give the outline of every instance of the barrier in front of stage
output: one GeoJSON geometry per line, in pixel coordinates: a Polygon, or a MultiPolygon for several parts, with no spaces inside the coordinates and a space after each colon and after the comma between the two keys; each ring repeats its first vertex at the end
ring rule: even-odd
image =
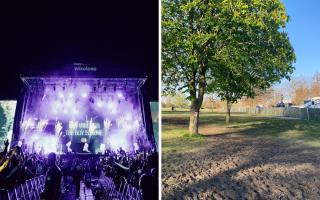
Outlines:
{"type": "Polygon", "coordinates": [[[141,199],[140,196],[139,190],[134,187],[131,185],[123,181],[122,183],[121,181],[120,190],[119,188],[120,195],[120,199],[126,200],[130,199],[135,200],[139,200],[141,199]]]}
{"type": "Polygon", "coordinates": [[[120,185],[119,190],[117,190],[115,185],[111,178],[107,178],[109,177],[105,178],[101,184],[102,184],[104,189],[105,189],[105,199],[108,200],[116,199],[123,200],[142,200],[139,190],[131,185],[132,184],[129,184],[124,181],[122,181],[120,185]]]}
{"type": "Polygon", "coordinates": [[[13,188],[6,190],[2,190],[0,193],[0,199],[3,200],[26,200],[24,199],[33,200],[40,200],[40,194],[43,192],[44,188],[45,181],[45,177],[43,174],[42,176],[36,177],[28,180],[23,183],[15,185],[13,188]]]}

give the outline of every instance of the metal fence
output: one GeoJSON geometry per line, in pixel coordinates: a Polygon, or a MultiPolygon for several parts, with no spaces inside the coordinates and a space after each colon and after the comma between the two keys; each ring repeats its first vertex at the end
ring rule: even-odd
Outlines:
{"type": "Polygon", "coordinates": [[[295,107],[275,108],[257,108],[241,107],[239,108],[232,108],[230,112],[237,113],[260,114],[262,115],[271,116],[288,117],[305,120],[316,121],[320,121],[320,109],[316,108],[303,108],[295,107]]]}
{"type": "MultiPolygon", "coordinates": [[[[12,188],[7,190],[4,189],[0,190],[0,200],[41,200],[40,195],[44,189],[45,180],[45,176],[44,175],[25,181],[24,183],[18,184],[12,188]]],[[[124,181],[121,182],[119,189],[117,189],[112,179],[107,177],[101,181],[104,192],[104,198],[102,199],[109,200],[142,200],[139,190],[130,184],[124,181]]]]}
{"type": "Polygon", "coordinates": [[[260,108],[244,107],[241,107],[237,108],[231,108],[231,112],[236,113],[243,113],[254,114],[258,114],[272,116],[283,116],[284,108],[260,108]]]}
{"type": "Polygon", "coordinates": [[[316,121],[320,121],[320,109],[314,108],[304,108],[288,107],[290,108],[285,108],[283,116],[288,117],[296,118],[304,120],[316,121]]]}
{"type": "Polygon", "coordinates": [[[13,188],[6,190],[1,190],[0,195],[0,199],[3,200],[40,200],[40,194],[43,192],[44,188],[45,180],[45,176],[43,175],[38,177],[36,177],[28,180],[23,183],[15,185],[13,188]]]}
{"type": "Polygon", "coordinates": [[[113,199],[122,200],[142,200],[140,193],[138,189],[134,187],[130,184],[124,181],[122,181],[118,191],[114,183],[111,178],[107,177],[106,177],[101,184],[102,184],[103,187],[105,191],[105,195],[104,199],[109,200],[115,200],[113,199]]]}

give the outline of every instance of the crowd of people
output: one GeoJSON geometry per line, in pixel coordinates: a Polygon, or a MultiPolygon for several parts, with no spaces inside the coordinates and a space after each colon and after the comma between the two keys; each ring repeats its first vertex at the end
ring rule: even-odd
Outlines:
{"type": "Polygon", "coordinates": [[[62,193],[68,193],[70,185],[66,184],[68,179],[72,177],[72,181],[76,188],[76,196],[79,197],[80,193],[80,182],[83,181],[90,188],[92,177],[98,178],[110,177],[113,181],[117,189],[119,190],[121,183],[127,183],[138,189],[139,189],[142,199],[158,199],[158,152],[144,149],[134,152],[125,152],[121,147],[118,151],[106,150],[104,154],[82,156],[77,154],[70,153],[65,155],[58,155],[51,153],[48,155],[44,155],[43,152],[29,152],[22,146],[14,146],[10,150],[8,141],[6,141],[4,150],[0,154],[0,188],[9,189],[13,187],[17,184],[22,183],[29,179],[43,175],[46,176],[45,186],[42,196],[43,199],[59,199],[62,193]]]}
{"type": "Polygon", "coordinates": [[[5,146],[4,150],[0,154],[0,188],[9,188],[19,183],[37,176],[44,175],[47,170],[47,161],[43,155],[35,153],[24,152],[23,149],[19,146],[12,147],[11,149],[8,149],[9,142],[5,140],[5,146]]]}
{"type": "Polygon", "coordinates": [[[125,182],[130,184],[137,188],[139,188],[143,199],[158,199],[158,154],[155,152],[138,152],[129,154],[124,151],[120,149],[118,153],[111,151],[106,151],[104,159],[102,163],[105,175],[109,177],[113,177],[114,182],[119,189],[121,182],[125,182]]]}

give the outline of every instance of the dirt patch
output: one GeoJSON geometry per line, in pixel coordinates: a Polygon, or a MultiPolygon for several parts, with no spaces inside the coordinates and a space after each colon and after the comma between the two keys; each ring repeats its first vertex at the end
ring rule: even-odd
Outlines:
{"type": "Polygon", "coordinates": [[[202,135],[208,136],[213,135],[223,135],[227,134],[236,133],[240,131],[245,130],[245,128],[237,128],[221,126],[213,125],[204,125],[199,128],[199,133],[202,135]],[[214,132],[212,131],[213,129],[214,131],[214,132]]]}
{"type": "MultiPolygon", "coordinates": [[[[178,158],[168,155],[164,156],[162,162],[162,198],[165,199],[320,199],[320,166],[320,149],[290,144],[276,139],[265,139],[251,136],[230,134],[204,138],[205,142],[200,146],[198,151],[194,151],[182,154],[178,158]]],[[[218,133],[232,132],[233,130],[226,128],[229,130],[214,130],[218,133]]],[[[202,127],[200,131],[204,133],[211,127],[202,127]]]]}

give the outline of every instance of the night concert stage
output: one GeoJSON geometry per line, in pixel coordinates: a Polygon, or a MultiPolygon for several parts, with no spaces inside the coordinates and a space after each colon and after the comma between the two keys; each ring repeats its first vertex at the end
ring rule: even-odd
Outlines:
{"type": "Polygon", "coordinates": [[[150,109],[146,109],[146,105],[143,94],[141,90],[147,78],[107,78],[61,77],[56,77],[21,77],[24,84],[23,96],[21,97],[20,112],[15,118],[19,120],[15,125],[16,129],[13,141],[26,148],[29,152],[33,151],[46,153],[55,152],[59,154],[74,153],[83,153],[94,154],[103,153],[107,149],[118,151],[121,147],[125,152],[133,152],[142,148],[154,148],[154,143],[151,118],[150,109]]]}

